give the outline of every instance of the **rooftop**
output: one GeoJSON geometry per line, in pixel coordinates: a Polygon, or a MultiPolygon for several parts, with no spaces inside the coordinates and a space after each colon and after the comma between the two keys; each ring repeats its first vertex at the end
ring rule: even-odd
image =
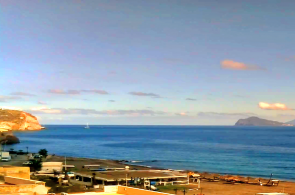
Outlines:
{"type": "Polygon", "coordinates": [[[188,174],[181,173],[177,171],[161,170],[122,170],[117,171],[95,171],[97,172],[91,171],[84,171],[78,172],[75,174],[87,177],[92,177],[93,175],[91,174],[95,173],[96,174],[95,178],[107,181],[125,180],[127,173],[127,179],[136,178],[161,179],[159,178],[186,178],[188,174]]]}

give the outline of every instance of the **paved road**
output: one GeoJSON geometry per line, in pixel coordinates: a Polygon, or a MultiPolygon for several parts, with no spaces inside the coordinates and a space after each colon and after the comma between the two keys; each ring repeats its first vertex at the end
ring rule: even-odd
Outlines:
{"type": "Polygon", "coordinates": [[[4,165],[20,166],[24,166],[21,164],[29,159],[28,158],[26,154],[22,155],[19,155],[11,154],[12,159],[10,159],[12,160],[8,162],[4,162],[0,161],[0,167],[4,165]]]}

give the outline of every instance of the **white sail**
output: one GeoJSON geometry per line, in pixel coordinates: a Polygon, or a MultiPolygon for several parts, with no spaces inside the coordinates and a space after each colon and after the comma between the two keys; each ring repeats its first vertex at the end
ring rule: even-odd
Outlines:
{"type": "Polygon", "coordinates": [[[87,125],[86,124],[85,129],[89,129],[90,128],[88,122],[87,125]]]}

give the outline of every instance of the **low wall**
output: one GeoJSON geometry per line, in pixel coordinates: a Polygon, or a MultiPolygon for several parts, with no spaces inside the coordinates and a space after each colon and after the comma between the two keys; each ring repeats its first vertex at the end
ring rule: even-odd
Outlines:
{"type": "Polygon", "coordinates": [[[36,184],[26,184],[22,185],[0,185],[0,194],[9,193],[15,193],[32,192],[38,185],[36,184]]]}
{"type": "Polygon", "coordinates": [[[34,180],[25,179],[13,177],[7,176],[5,176],[4,179],[5,183],[8,184],[18,185],[23,184],[32,184],[45,185],[45,182],[42,182],[34,180]]]}
{"type": "Polygon", "coordinates": [[[118,194],[133,195],[171,195],[171,194],[159,192],[152,191],[146,190],[135,188],[122,186],[118,186],[118,192],[117,192],[118,194]]]}
{"type": "Polygon", "coordinates": [[[4,176],[8,176],[21,178],[26,179],[30,179],[30,168],[28,167],[16,167],[10,166],[12,167],[0,167],[0,175],[4,176]]]}

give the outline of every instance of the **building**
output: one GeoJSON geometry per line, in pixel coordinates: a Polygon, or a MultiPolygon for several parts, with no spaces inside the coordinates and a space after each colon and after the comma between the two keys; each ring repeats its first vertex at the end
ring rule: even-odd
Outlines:
{"type": "Polygon", "coordinates": [[[41,173],[49,173],[51,174],[55,172],[53,171],[61,172],[63,168],[63,163],[61,162],[43,162],[42,165],[42,167],[40,171],[38,172],[41,173]]]}
{"type": "Polygon", "coordinates": [[[21,195],[19,194],[26,195],[42,195],[47,194],[47,189],[45,186],[45,182],[38,181],[34,180],[30,180],[30,171],[29,167],[16,167],[11,166],[7,167],[0,167],[0,194],[3,195],[21,195]]]}
{"type": "Polygon", "coordinates": [[[76,193],[73,194],[77,195],[171,195],[171,194],[159,192],[146,190],[135,188],[123,186],[117,185],[113,186],[105,186],[104,188],[104,192],[94,192],[76,193]]]}
{"type": "Polygon", "coordinates": [[[172,182],[176,182],[187,181],[187,174],[185,173],[180,173],[179,171],[165,170],[120,170],[116,171],[88,171],[76,172],[75,175],[76,179],[75,181],[71,180],[71,182],[76,182],[85,185],[92,185],[93,180],[95,184],[104,186],[111,185],[116,185],[123,184],[126,180],[130,183],[138,179],[146,180],[150,181],[159,182],[165,182],[163,181],[172,182]],[[94,180],[95,177],[95,182],[94,180]]]}

